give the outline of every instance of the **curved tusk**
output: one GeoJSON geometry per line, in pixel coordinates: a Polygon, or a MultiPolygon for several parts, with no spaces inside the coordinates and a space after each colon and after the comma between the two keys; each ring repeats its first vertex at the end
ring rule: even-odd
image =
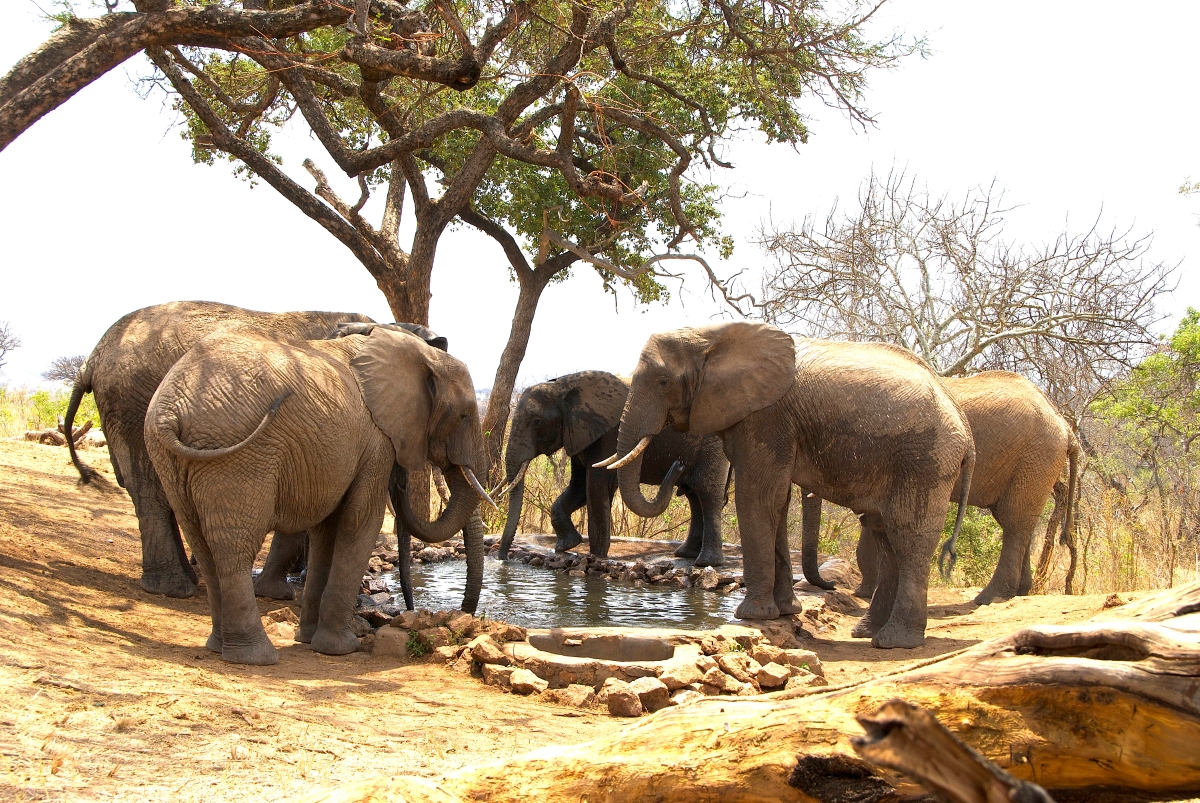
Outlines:
{"type": "Polygon", "coordinates": [[[460,465],[460,469],[479,497],[498,511],[500,510],[499,506],[493,501],[474,474],[468,467],[460,465]]]}
{"type": "Polygon", "coordinates": [[[626,456],[606,467],[610,470],[618,469],[628,464],[641,455],[649,445],[653,436],[645,436],[639,442],[626,456]]]}
{"type": "Polygon", "coordinates": [[[618,460],[621,455],[614,453],[613,455],[597,463],[593,464],[592,468],[601,468],[606,467],[618,460]]]}
{"type": "Polygon", "coordinates": [[[504,487],[499,491],[498,495],[506,495],[512,492],[512,491],[524,478],[529,465],[530,461],[524,461],[521,465],[513,481],[504,487]]]}

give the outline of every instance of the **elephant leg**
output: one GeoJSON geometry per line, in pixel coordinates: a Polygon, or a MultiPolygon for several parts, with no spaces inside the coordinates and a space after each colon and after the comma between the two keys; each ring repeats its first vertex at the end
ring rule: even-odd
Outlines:
{"type": "Polygon", "coordinates": [[[142,574],[140,584],[145,591],[177,598],[186,598],[195,595],[198,578],[188,559],[177,523],[164,490],[143,445],[139,444],[129,449],[132,470],[125,477],[138,520],[142,550],[142,574]]]}
{"type": "Polygon", "coordinates": [[[868,610],[852,630],[852,637],[871,638],[881,629],[890,617],[896,598],[898,575],[895,549],[883,530],[877,517],[863,516],[861,520],[861,539],[870,541],[873,545],[874,558],[871,562],[875,569],[875,585],[868,610]]]}
{"type": "Polygon", "coordinates": [[[611,506],[616,487],[614,473],[604,469],[595,469],[588,467],[587,474],[586,500],[588,515],[588,537],[590,554],[607,559],[610,548],[611,528],[611,506]]]}
{"type": "Polygon", "coordinates": [[[197,555],[198,561],[202,567],[209,562],[213,563],[214,574],[206,576],[206,585],[210,576],[215,578],[219,588],[220,622],[220,651],[223,660],[239,664],[268,665],[278,662],[278,653],[265,633],[259,616],[250,570],[253,558],[265,537],[266,527],[257,535],[248,527],[233,527],[216,523],[229,518],[213,516],[213,520],[202,525],[210,554],[205,556],[197,555]],[[248,544],[254,548],[246,550],[248,544]]]}
{"type": "Polygon", "coordinates": [[[739,480],[739,492],[736,496],[735,501],[741,535],[743,558],[743,574],[747,594],[734,613],[735,617],[743,619],[775,619],[781,614],[775,600],[774,587],[778,574],[776,570],[777,538],[780,515],[786,515],[786,506],[790,485],[788,478],[781,472],[772,473],[739,465],[734,468],[739,480]]]}
{"type": "MultiPolygon", "coordinates": [[[[674,551],[674,556],[694,560],[700,556],[704,545],[705,524],[699,495],[692,489],[681,484],[680,488],[689,504],[690,510],[690,520],[688,533],[685,542],[674,551]]],[[[696,564],[702,566],[707,564],[696,564]]]]}
{"type": "Polygon", "coordinates": [[[980,606],[1007,599],[1019,595],[1023,576],[1028,573],[1030,586],[1032,585],[1032,573],[1029,566],[1029,553],[1037,517],[1012,510],[1002,503],[993,506],[993,515],[1002,528],[1002,547],[996,568],[989,582],[973,601],[980,606]]]}
{"type": "Polygon", "coordinates": [[[865,523],[861,523],[860,530],[860,537],[856,551],[856,559],[862,579],[858,587],[853,593],[861,599],[871,599],[878,582],[879,570],[878,564],[881,550],[879,540],[882,536],[865,523]]]}
{"type": "Polygon", "coordinates": [[[1018,596],[1024,596],[1029,595],[1032,590],[1033,584],[1033,573],[1031,561],[1031,555],[1033,547],[1034,538],[1031,532],[1021,570],[1021,577],[1018,584],[1017,593],[1018,596]]]}
{"type": "MultiPolygon", "coordinates": [[[[343,655],[360,650],[360,642],[353,629],[352,624],[357,597],[368,562],[382,524],[382,507],[373,510],[370,482],[357,480],[342,508],[336,527],[328,528],[335,533],[332,542],[331,559],[320,599],[316,628],[309,646],[315,651],[329,655],[343,655]]],[[[373,498],[382,498],[382,488],[373,498]]]]}
{"type": "Polygon", "coordinates": [[[295,589],[288,583],[287,576],[293,570],[297,563],[303,561],[308,537],[307,530],[296,533],[284,533],[276,530],[261,573],[254,581],[255,595],[280,600],[291,600],[296,598],[295,589]]]}
{"type": "Polygon", "coordinates": [[[773,598],[781,616],[782,615],[801,613],[803,609],[793,590],[793,578],[790,547],[788,542],[787,519],[787,512],[790,506],[791,490],[789,486],[777,525],[774,548],[774,577],[773,598]]]}
{"type": "Polygon", "coordinates": [[[309,555],[306,581],[304,586],[299,628],[296,633],[296,641],[310,644],[318,626],[318,621],[322,600],[329,576],[333,553],[333,542],[336,531],[330,522],[326,521],[309,530],[309,555]]]}
{"type": "MultiPolygon", "coordinates": [[[[930,513],[913,525],[906,526],[885,520],[886,535],[890,542],[895,563],[895,582],[894,601],[886,621],[873,637],[872,645],[877,648],[914,648],[924,645],[928,611],[928,581],[931,561],[941,536],[945,517],[944,508],[935,514],[930,513]]],[[[939,488],[932,492],[934,498],[949,498],[949,489],[943,494],[939,488]]],[[[881,577],[877,596],[887,580],[881,577]]]]}
{"type": "Polygon", "coordinates": [[[209,605],[212,629],[206,643],[206,647],[210,652],[222,653],[222,612],[220,579],[212,553],[203,537],[199,535],[199,526],[189,527],[185,524],[185,530],[188,530],[188,543],[196,560],[201,574],[205,579],[205,587],[209,605]]]}
{"type": "Polygon", "coordinates": [[[572,514],[587,504],[587,479],[586,470],[581,461],[572,457],[570,480],[568,486],[556,499],[551,508],[551,521],[552,527],[557,536],[555,551],[560,553],[569,551],[583,542],[582,536],[571,520],[572,514]]]}
{"type": "Polygon", "coordinates": [[[725,504],[724,487],[722,484],[712,492],[701,491],[696,493],[697,504],[692,505],[692,526],[698,518],[701,523],[702,541],[700,551],[695,560],[695,566],[702,568],[709,566],[716,567],[724,565],[725,559],[722,547],[722,535],[721,512],[725,504]]]}

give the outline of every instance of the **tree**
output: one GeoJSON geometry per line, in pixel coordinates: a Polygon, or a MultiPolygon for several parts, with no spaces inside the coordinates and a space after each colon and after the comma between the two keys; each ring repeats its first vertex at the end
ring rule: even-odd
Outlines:
{"type": "Polygon", "coordinates": [[[60,357],[53,360],[50,368],[41,375],[44,379],[52,381],[59,381],[69,384],[74,383],[86,360],[86,355],[73,355],[60,357]]]}
{"type": "Polygon", "coordinates": [[[12,332],[11,325],[7,322],[0,322],[0,369],[5,363],[5,358],[8,352],[18,348],[21,344],[20,339],[12,332]]]}
{"type": "MultiPolygon", "coordinates": [[[[541,288],[580,258],[597,265],[609,286],[626,283],[643,301],[663,296],[654,269],[687,241],[729,252],[716,227],[715,185],[698,181],[697,170],[730,166],[723,154],[732,136],[755,127],[771,141],[797,145],[808,137],[800,100],[811,97],[842,108],[859,123],[871,120],[861,103],[866,72],[921,48],[894,35],[875,42],[861,30],[878,7],[853,1],[840,16],[802,0],[708,0],[686,5],[654,0],[501,0],[495,3],[437,0],[405,6],[391,0],[357,0],[354,9],[325,0],[302,4],[279,0],[226,0],[194,7],[189,0],[134,0],[134,11],[116,12],[91,21],[64,15],[62,29],[0,81],[0,148],[88,82],[143,48],[159,72],[148,80],[174,94],[198,161],[230,160],[243,175],[265,181],[344,244],[375,278],[396,319],[426,323],[436,242],[457,217],[480,227],[502,245],[522,292],[510,342],[493,386],[492,430],[502,430],[510,394],[541,288]],[[341,199],[313,160],[303,163],[316,185],[311,193],[282,169],[270,150],[272,131],[292,121],[303,122],[334,164],[359,184],[358,201],[341,199]],[[410,197],[417,228],[409,246],[400,244],[398,228],[406,197],[410,197]],[[512,248],[523,239],[539,255],[527,272],[512,248]],[[378,226],[362,212],[373,192],[385,199],[378,226]]],[[[707,276],[726,299],[735,298],[704,261],[707,276]]]]}
{"type": "Polygon", "coordinates": [[[820,227],[809,217],[797,228],[778,228],[760,233],[760,244],[776,262],[766,279],[763,308],[768,319],[785,325],[799,323],[808,335],[899,343],[922,357],[941,375],[960,375],[986,369],[1011,369],[1034,378],[1061,407],[1081,413],[1100,390],[1156,342],[1151,329],[1161,319],[1154,307],[1155,298],[1172,289],[1173,268],[1146,260],[1150,240],[1100,230],[1098,223],[1082,233],[1061,232],[1051,243],[1025,247],[1005,238],[1003,194],[993,186],[970,191],[957,203],[932,195],[900,171],[883,178],[872,173],[859,192],[859,209],[841,215],[835,206],[820,227]]]}

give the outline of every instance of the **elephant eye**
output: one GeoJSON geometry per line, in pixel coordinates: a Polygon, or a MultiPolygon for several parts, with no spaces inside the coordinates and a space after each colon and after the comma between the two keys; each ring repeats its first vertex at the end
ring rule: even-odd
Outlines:
{"type": "Polygon", "coordinates": [[[669,381],[667,377],[659,377],[658,381],[659,389],[666,390],[669,384],[669,381]]]}

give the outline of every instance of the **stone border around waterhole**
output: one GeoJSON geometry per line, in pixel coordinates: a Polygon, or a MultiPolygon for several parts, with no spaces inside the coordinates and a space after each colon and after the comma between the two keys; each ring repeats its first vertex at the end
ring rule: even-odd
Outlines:
{"type": "Polygon", "coordinates": [[[470,675],[505,691],[523,695],[535,695],[541,701],[580,708],[606,710],[613,715],[632,717],[711,696],[726,695],[749,696],[781,690],[827,685],[817,653],[796,646],[807,634],[798,620],[788,618],[746,626],[728,625],[712,631],[635,628],[559,628],[530,630],[457,611],[404,611],[363,639],[364,647],[377,657],[422,657],[447,664],[452,671],[470,675]],[[637,659],[640,655],[662,655],[658,660],[637,659]]]}

